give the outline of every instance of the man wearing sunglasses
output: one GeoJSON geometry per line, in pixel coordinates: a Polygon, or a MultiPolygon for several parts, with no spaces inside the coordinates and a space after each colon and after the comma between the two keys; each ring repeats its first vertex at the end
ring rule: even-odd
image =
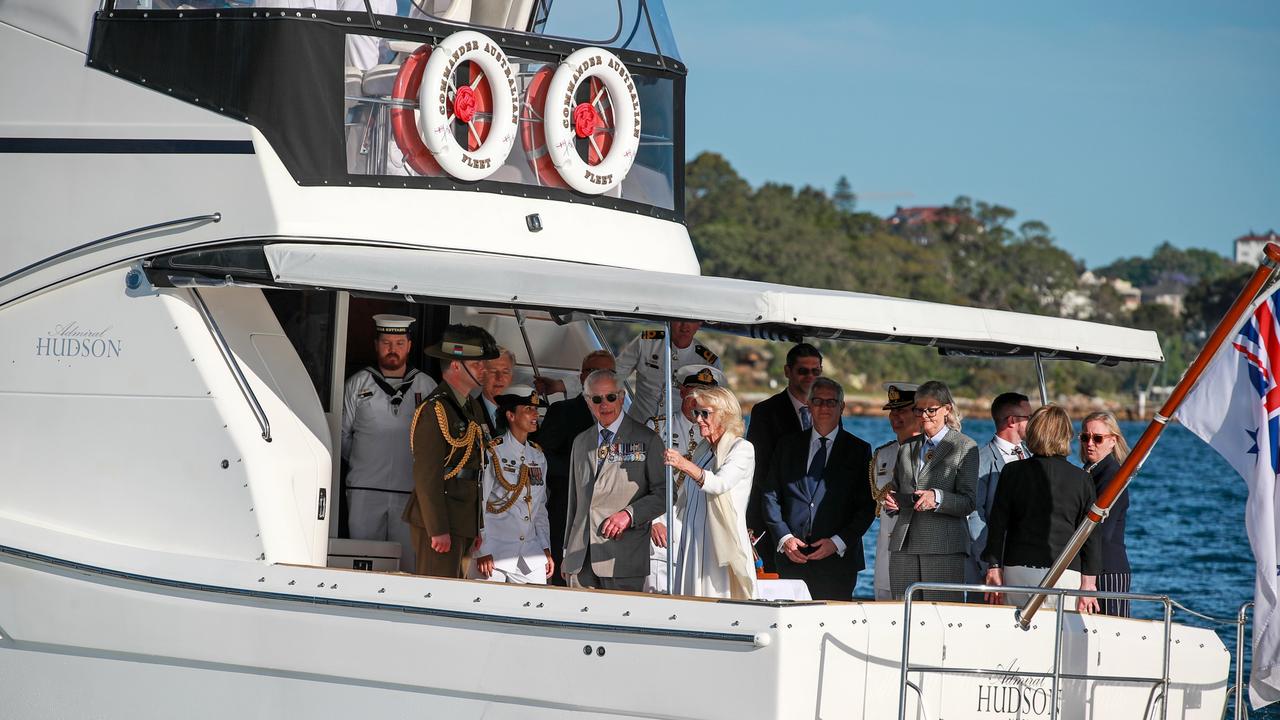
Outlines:
{"type": "Polygon", "coordinates": [[[996,427],[995,435],[989,442],[979,448],[979,469],[977,490],[975,496],[975,509],[967,518],[971,542],[966,566],[965,583],[978,584],[985,582],[987,563],[981,560],[980,556],[987,542],[987,519],[992,507],[1000,474],[1006,464],[1031,457],[1024,443],[1027,426],[1031,413],[1031,406],[1028,396],[1015,392],[1006,392],[996,397],[991,404],[991,415],[996,427]]]}
{"type": "Polygon", "coordinates": [[[401,546],[400,570],[407,572],[415,571],[415,555],[409,526],[400,518],[405,502],[413,487],[413,462],[408,440],[414,409],[435,389],[436,384],[430,377],[407,364],[412,345],[409,329],[415,318],[399,315],[379,314],[374,316],[376,367],[366,367],[352,375],[345,383],[342,418],[341,449],[342,459],[350,465],[345,480],[349,538],[399,542],[401,546]]]}
{"type": "Polygon", "coordinates": [[[776,543],[778,573],[784,578],[804,580],[813,599],[848,601],[852,598],[858,572],[865,566],[861,538],[872,522],[876,506],[865,478],[872,454],[869,444],[841,428],[844,396],[842,386],[827,378],[820,378],[811,384],[808,401],[813,421],[812,429],[789,434],[778,441],[762,497],[763,509],[771,535],[779,539],[776,543]]]}
{"type": "MultiPolygon", "coordinates": [[[[761,504],[761,496],[774,450],[780,437],[812,428],[811,412],[807,404],[809,392],[814,382],[822,373],[822,353],[809,343],[799,343],[788,351],[783,371],[788,384],[782,391],[757,404],[751,409],[746,438],[753,445],[756,455],[756,469],[746,516],[749,531],[754,538],[766,532],[767,526],[761,504]]],[[[760,552],[765,571],[774,572],[773,552],[760,552]]],[[[766,537],[757,542],[757,548],[771,548],[777,541],[766,537]]]]}
{"type": "MultiPolygon", "coordinates": [[[[570,483],[570,457],[573,443],[576,437],[595,423],[586,394],[579,395],[551,404],[538,430],[532,437],[544,450],[548,464],[547,499],[553,561],[558,569],[563,559],[563,543],[567,521],[566,514],[570,483]]],[[[615,365],[614,357],[608,350],[596,350],[585,356],[581,364],[579,382],[584,384],[587,377],[597,370],[613,370],[615,365]]],[[[562,573],[556,572],[550,581],[562,587],[565,583],[562,573]]]]}
{"type": "Polygon", "coordinates": [[[576,437],[571,450],[569,494],[563,565],[563,574],[569,586],[641,592],[649,569],[650,523],[666,511],[666,489],[663,456],[664,447],[656,432],[622,413],[624,396],[615,372],[600,369],[587,376],[583,390],[596,423],[576,437]]]}

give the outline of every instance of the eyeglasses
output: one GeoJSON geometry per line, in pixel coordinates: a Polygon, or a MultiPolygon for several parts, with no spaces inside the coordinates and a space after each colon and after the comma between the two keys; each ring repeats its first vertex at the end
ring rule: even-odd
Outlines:
{"type": "Polygon", "coordinates": [[[598,405],[605,402],[613,403],[617,401],[620,395],[616,393],[609,393],[603,396],[597,395],[591,396],[591,403],[598,405]]]}
{"type": "Polygon", "coordinates": [[[695,419],[709,419],[713,412],[711,409],[696,408],[691,411],[695,419]]]}
{"type": "Polygon", "coordinates": [[[1025,421],[1030,419],[1030,415],[1010,415],[1005,418],[1011,418],[1016,420],[1025,421]]]}
{"type": "Polygon", "coordinates": [[[822,372],[822,368],[820,367],[815,368],[799,367],[795,367],[790,371],[796,375],[805,376],[815,376],[813,377],[821,376],[822,372]]]}
{"type": "Polygon", "coordinates": [[[836,408],[841,402],[835,398],[815,398],[817,397],[809,399],[809,404],[816,408],[836,408]]]}
{"type": "Polygon", "coordinates": [[[922,416],[931,418],[935,416],[943,406],[938,405],[926,408],[914,407],[912,409],[913,414],[918,417],[922,416]]]}
{"type": "Polygon", "coordinates": [[[1113,437],[1113,434],[1096,434],[1083,432],[1078,436],[1082,444],[1088,444],[1091,440],[1093,444],[1101,445],[1106,439],[1113,437]]]}

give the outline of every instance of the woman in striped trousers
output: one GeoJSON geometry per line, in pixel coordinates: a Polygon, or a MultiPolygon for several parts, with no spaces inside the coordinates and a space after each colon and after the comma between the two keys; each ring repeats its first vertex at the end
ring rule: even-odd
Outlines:
{"type": "MultiPolygon", "coordinates": [[[[1092,476],[1099,494],[1116,474],[1130,450],[1113,415],[1108,412],[1094,412],[1085,417],[1081,425],[1081,461],[1092,476]]],[[[1097,579],[1097,589],[1101,592],[1129,592],[1131,587],[1131,569],[1128,561],[1125,543],[1125,527],[1129,498],[1127,490],[1115,500],[1108,516],[1098,529],[1102,539],[1102,570],[1097,579]]],[[[1126,617],[1130,616],[1130,601],[1126,599],[1101,599],[1101,614],[1126,617]]]]}

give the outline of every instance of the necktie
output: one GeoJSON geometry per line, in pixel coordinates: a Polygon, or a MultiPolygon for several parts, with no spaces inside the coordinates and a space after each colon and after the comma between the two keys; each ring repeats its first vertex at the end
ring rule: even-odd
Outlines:
{"type": "Polygon", "coordinates": [[[608,452],[608,448],[614,435],[612,431],[607,428],[603,428],[600,433],[600,445],[598,451],[598,460],[596,469],[596,473],[599,473],[606,459],[608,452]]]}
{"type": "MultiPolygon", "coordinates": [[[[812,422],[810,409],[806,406],[799,407],[802,430],[809,431],[812,427],[812,422]]],[[[825,438],[822,439],[825,443],[825,438]]]]}
{"type": "Polygon", "coordinates": [[[928,460],[932,459],[934,449],[937,445],[929,438],[923,445],[918,469],[922,469],[928,460]]]}
{"type": "Polygon", "coordinates": [[[828,438],[819,436],[820,446],[810,463],[806,476],[805,475],[810,496],[812,496],[824,472],[827,458],[827,446],[828,438]]]}
{"type": "Polygon", "coordinates": [[[1018,445],[1014,447],[1013,452],[1018,460],[1024,459],[1025,456],[1022,447],[1018,445]]]}

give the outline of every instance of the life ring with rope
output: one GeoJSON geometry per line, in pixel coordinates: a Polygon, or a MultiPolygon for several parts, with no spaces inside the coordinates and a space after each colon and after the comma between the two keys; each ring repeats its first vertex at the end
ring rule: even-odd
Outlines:
{"type": "Polygon", "coordinates": [[[503,165],[514,144],[519,116],[516,76],[506,55],[499,46],[482,33],[465,30],[450,34],[432,50],[424,68],[418,93],[422,140],[440,167],[452,176],[461,180],[474,181],[484,179],[503,165]],[[457,71],[463,63],[470,63],[469,82],[459,82],[457,71]]]}
{"type": "Polygon", "coordinates": [[[411,53],[402,64],[393,83],[392,98],[395,103],[391,107],[389,115],[394,140],[402,153],[406,164],[421,176],[440,176],[444,172],[423,141],[418,129],[416,104],[426,62],[432,50],[430,45],[424,44],[411,53]]]}
{"type": "Polygon", "coordinates": [[[559,64],[547,85],[543,127],[546,143],[553,164],[561,178],[573,189],[585,194],[596,195],[607,192],[620,184],[633,165],[639,145],[642,118],[635,84],[625,65],[611,52],[602,48],[588,47],[575,51],[559,64]],[[579,151],[580,140],[586,147],[586,158],[579,151]],[[586,87],[586,99],[580,99],[579,94],[586,87]]]}

